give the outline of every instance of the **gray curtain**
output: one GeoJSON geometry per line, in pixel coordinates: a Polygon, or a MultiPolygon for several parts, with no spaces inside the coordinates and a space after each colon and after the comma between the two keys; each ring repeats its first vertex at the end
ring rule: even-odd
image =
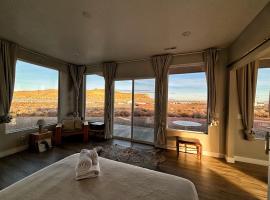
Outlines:
{"type": "Polygon", "coordinates": [[[113,119],[114,113],[113,115],[114,109],[114,80],[116,75],[117,65],[115,62],[107,62],[103,64],[103,75],[105,79],[105,101],[104,112],[105,132],[105,139],[108,139],[112,138],[113,126],[113,119]]]}
{"type": "Polygon", "coordinates": [[[212,125],[216,125],[218,121],[216,117],[216,85],[215,70],[217,63],[218,58],[218,54],[217,49],[211,48],[209,50],[208,48],[204,54],[204,60],[206,69],[207,85],[207,116],[208,124],[212,125]]]}
{"type": "Polygon", "coordinates": [[[75,108],[74,113],[75,117],[79,117],[79,103],[80,89],[82,84],[83,78],[85,71],[86,67],[84,66],[78,66],[70,64],[69,65],[69,69],[70,75],[73,81],[73,85],[75,90],[75,108]]]}
{"type": "Polygon", "coordinates": [[[155,145],[158,147],[165,147],[167,142],[166,137],[167,112],[167,108],[168,82],[168,73],[170,64],[172,59],[172,55],[160,55],[158,56],[153,56],[151,59],[152,65],[155,75],[156,80],[155,91],[155,145]]]}
{"type": "Polygon", "coordinates": [[[13,95],[15,78],[15,74],[17,55],[17,45],[8,41],[0,40],[0,123],[6,123],[10,122],[11,118],[9,114],[9,112],[12,100],[13,95]]]}
{"type": "Polygon", "coordinates": [[[237,89],[238,93],[238,98],[241,116],[242,116],[242,122],[244,130],[244,133],[245,139],[249,140],[253,140],[254,138],[253,126],[254,114],[254,108],[256,89],[257,78],[258,66],[258,62],[254,61],[236,70],[237,89]]]}

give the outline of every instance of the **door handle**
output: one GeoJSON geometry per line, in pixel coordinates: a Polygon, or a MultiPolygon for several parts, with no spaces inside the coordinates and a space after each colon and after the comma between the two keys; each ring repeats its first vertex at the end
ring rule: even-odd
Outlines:
{"type": "Polygon", "coordinates": [[[270,150],[269,145],[270,134],[268,131],[265,136],[266,142],[265,152],[268,156],[270,150]]]}

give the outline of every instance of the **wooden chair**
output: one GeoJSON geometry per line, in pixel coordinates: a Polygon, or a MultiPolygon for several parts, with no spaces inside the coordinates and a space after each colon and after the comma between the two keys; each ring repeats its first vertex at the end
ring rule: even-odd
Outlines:
{"type": "Polygon", "coordinates": [[[59,123],[57,124],[54,138],[54,144],[57,145],[61,144],[62,142],[62,137],[67,137],[73,135],[83,135],[83,142],[88,142],[89,133],[88,132],[89,128],[88,123],[87,121],[83,121],[78,119],[66,119],[68,120],[63,120],[62,123],[59,123]]]}

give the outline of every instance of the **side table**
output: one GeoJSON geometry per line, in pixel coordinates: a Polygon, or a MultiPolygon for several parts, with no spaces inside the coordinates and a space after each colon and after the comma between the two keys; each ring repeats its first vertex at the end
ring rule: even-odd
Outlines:
{"type": "Polygon", "coordinates": [[[29,139],[29,144],[30,150],[37,152],[40,152],[40,150],[39,146],[41,142],[45,141],[49,141],[50,143],[49,145],[51,146],[52,131],[48,131],[44,133],[31,133],[29,139]]]}

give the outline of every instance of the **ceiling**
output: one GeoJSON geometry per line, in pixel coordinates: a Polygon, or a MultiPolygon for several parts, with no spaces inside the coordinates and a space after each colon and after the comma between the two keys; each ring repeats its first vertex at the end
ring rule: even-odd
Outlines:
{"type": "Polygon", "coordinates": [[[199,50],[210,47],[225,47],[232,43],[243,30],[262,9],[269,0],[76,0],[0,0],[0,38],[11,40],[29,49],[76,64],[85,64],[98,63],[104,61],[144,58],[156,54],[168,52],[186,52],[199,50]],[[175,50],[164,51],[169,47],[176,47],[175,50]]]}

